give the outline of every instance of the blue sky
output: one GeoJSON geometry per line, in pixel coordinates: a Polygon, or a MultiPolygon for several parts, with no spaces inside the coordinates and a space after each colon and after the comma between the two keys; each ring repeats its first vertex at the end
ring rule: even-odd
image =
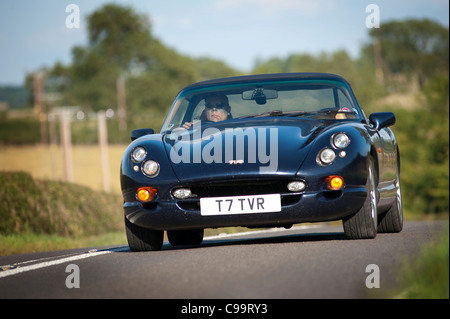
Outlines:
{"type": "Polygon", "coordinates": [[[100,0],[0,0],[0,85],[23,85],[25,75],[43,66],[51,67],[57,61],[67,64],[71,63],[71,50],[75,45],[87,45],[85,17],[103,5],[112,2],[131,6],[138,12],[149,16],[152,26],[152,34],[168,46],[175,49],[180,53],[196,57],[206,56],[223,60],[229,65],[245,72],[252,69],[257,59],[267,59],[273,57],[283,58],[294,53],[307,53],[314,54],[344,49],[355,57],[359,54],[361,46],[368,41],[368,29],[365,23],[367,16],[366,7],[370,4],[376,4],[380,10],[380,22],[382,27],[384,21],[412,18],[429,18],[449,27],[449,0],[226,0],[118,0],[114,1],[100,0]],[[67,15],[66,6],[70,4],[76,4],[80,10],[80,28],[68,29],[65,23],[67,15]]]}

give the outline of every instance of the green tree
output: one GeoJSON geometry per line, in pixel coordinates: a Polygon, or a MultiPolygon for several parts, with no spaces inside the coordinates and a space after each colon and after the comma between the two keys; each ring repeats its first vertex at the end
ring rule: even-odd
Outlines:
{"type": "Polygon", "coordinates": [[[89,43],[87,47],[76,47],[72,49],[73,61],[71,68],[72,96],[83,105],[88,105],[94,110],[117,105],[116,82],[119,77],[142,72],[153,62],[150,54],[152,46],[156,42],[150,34],[150,24],[147,18],[134,12],[132,8],[120,6],[115,4],[107,4],[87,17],[89,43]]]}
{"type": "Polygon", "coordinates": [[[119,77],[125,77],[127,113],[129,114],[129,122],[137,121],[141,123],[146,116],[153,117],[151,112],[165,112],[170,106],[176,93],[183,87],[199,80],[236,74],[238,73],[221,61],[207,58],[200,58],[194,59],[180,54],[174,50],[165,46],[151,34],[151,25],[147,16],[137,13],[130,7],[126,7],[115,4],[107,4],[95,11],[87,17],[88,31],[88,46],[77,46],[72,49],[72,63],[65,67],[56,64],[53,69],[47,72],[48,80],[56,84],[63,94],[65,105],[80,105],[86,109],[95,110],[110,108],[115,108],[117,104],[116,82],[119,77]]]}
{"type": "Polygon", "coordinates": [[[420,86],[423,87],[427,81],[436,76],[445,74],[449,67],[448,57],[449,55],[449,33],[448,29],[438,23],[428,19],[419,20],[415,19],[409,19],[402,21],[394,21],[383,23],[382,28],[374,28],[369,32],[372,42],[369,46],[366,52],[375,52],[373,46],[376,44],[380,46],[379,57],[381,61],[384,73],[388,76],[397,75],[402,75],[408,77],[416,77],[420,86]]]}

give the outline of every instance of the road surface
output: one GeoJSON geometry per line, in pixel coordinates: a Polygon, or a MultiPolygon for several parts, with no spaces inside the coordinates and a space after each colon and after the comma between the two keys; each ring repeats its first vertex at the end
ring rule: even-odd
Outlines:
{"type": "MultiPolygon", "coordinates": [[[[378,234],[374,240],[349,240],[345,238],[341,225],[296,226],[291,229],[274,229],[228,236],[207,237],[201,246],[176,248],[165,242],[162,251],[134,253],[127,246],[91,248],[9,256],[0,256],[0,299],[11,298],[100,298],[229,299],[356,298],[373,298],[389,292],[398,276],[399,264],[405,258],[411,258],[417,255],[421,246],[433,240],[443,229],[445,221],[429,222],[406,222],[403,231],[397,234],[378,234]]],[[[185,303],[185,311],[198,311],[193,303],[185,303]]],[[[198,299],[196,305],[202,304],[198,299]]]]}

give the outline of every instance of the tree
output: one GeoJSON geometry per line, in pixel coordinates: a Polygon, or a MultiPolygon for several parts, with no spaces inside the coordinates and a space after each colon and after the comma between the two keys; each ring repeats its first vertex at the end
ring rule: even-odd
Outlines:
{"type": "Polygon", "coordinates": [[[448,71],[449,65],[448,59],[449,53],[449,30],[436,22],[426,19],[421,20],[413,19],[383,23],[382,28],[375,28],[368,32],[373,41],[366,49],[366,53],[374,51],[373,46],[377,43],[380,47],[380,56],[383,67],[383,72],[388,75],[402,75],[408,78],[416,77],[421,88],[432,78],[448,71]]]}
{"type": "Polygon", "coordinates": [[[73,102],[77,102],[94,110],[115,106],[119,104],[117,93],[117,87],[118,79],[145,71],[152,62],[151,48],[155,41],[152,37],[150,31],[150,24],[147,17],[137,14],[129,7],[124,7],[114,4],[107,4],[87,17],[89,42],[87,47],[76,47],[72,49],[73,63],[71,67],[71,94],[74,98],[73,102]]]}
{"type": "Polygon", "coordinates": [[[141,64],[149,64],[151,59],[149,52],[154,40],[151,35],[150,30],[150,22],[146,16],[137,14],[129,7],[124,7],[114,4],[108,4],[91,14],[87,19],[88,27],[89,48],[91,52],[107,60],[108,64],[113,67],[118,74],[131,71],[135,68],[139,68],[141,64]]]}

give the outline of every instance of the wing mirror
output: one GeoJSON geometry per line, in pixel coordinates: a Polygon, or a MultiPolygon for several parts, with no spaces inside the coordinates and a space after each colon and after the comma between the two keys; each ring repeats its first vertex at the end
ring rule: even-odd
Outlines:
{"type": "Polygon", "coordinates": [[[142,129],[136,129],[131,132],[131,141],[135,141],[134,140],[143,136],[153,134],[155,133],[154,129],[148,128],[144,128],[142,129]]]}
{"type": "Polygon", "coordinates": [[[395,124],[396,120],[394,113],[390,112],[376,112],[378,113],[374,113],[370,114],[369,119],[369,123],[374,126],[374,128],[378,130],[385,127],[388,127],[395,124]]]}

